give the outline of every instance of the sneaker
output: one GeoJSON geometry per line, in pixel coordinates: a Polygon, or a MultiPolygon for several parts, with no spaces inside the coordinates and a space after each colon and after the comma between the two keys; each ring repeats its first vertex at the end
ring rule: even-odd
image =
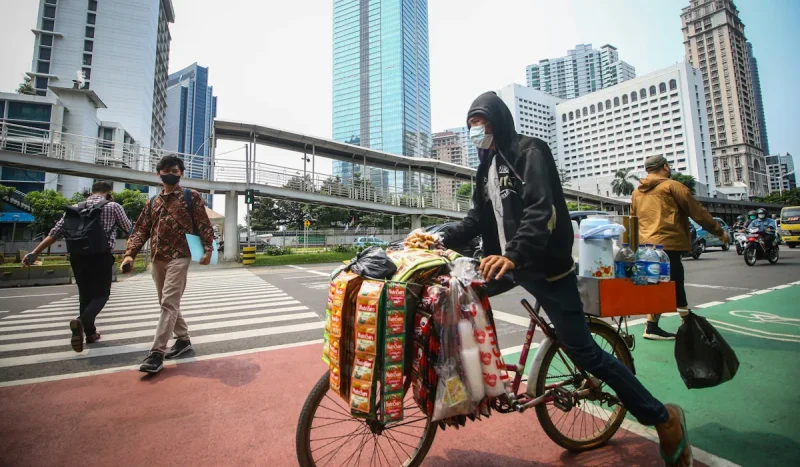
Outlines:
{"type": "Polygon", "coordinates": [[[164,357],[167,359],[171,359],[175,358],[192,349],[193,347],[190,340],[184,340],[178,339],[174,344],[166,353],[164,357]]]}
{"type": "Polygon", "coordinates": [[[657,323],[648,322],[645,331],[643,335],[644,339],[653,340],[675,340],[675,334],[665,331],[660,328],[657,323]]]}
{"type": "Polygon", "coordinates": [[[94,335],[90,336],[86,335],[86,342],[87,344],[91,344],[99,340],[100,340],[101,336],[99,332],[95,332],[94,335]]]}
{"type": "Polygon", "coordinates": [[[156,374],[162,369],[163,365],[164,354],[160,352],[151,351],[146,358],[140,367],[139,371],[144,372],[156,374]]]}
{"type": "Polygon", "coordinates": [[[74,319],[70,321],[70,329],[72,333],[71,342],[72,349],[76,352],[83,352],[84,330],[82,322],[78,319],[74,319]]]}

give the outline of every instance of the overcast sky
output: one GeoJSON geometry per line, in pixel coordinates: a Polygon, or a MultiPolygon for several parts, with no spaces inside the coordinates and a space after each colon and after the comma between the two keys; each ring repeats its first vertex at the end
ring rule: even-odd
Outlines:
{"type": "MultiPolygon", "coordinates": [[[[590,43],[597,47],[610,43],[618,48],[621,59],[634,65],[639,76],[685,59],[679,14],[689,0],[429,0],[432,131],[464,125],[466,111],[474,96],[513,82],[525,84],[525,66],[544,58],[563,56],[578,43],[590,43]]],[[[171,27],[170,72],[195,62],[210,67],[210,81],[218,98],[218,118],[252,122],[330,138],[331,134],[332,0],[265,1],[249,0],[173,0],[177,20],[171,27]]],[[[800,67],[796,54],[785,54],[799,45],[795,28],[800,21],[800,0],[737,0],[737,5],[758,59],[771,152],[792,153],[800,166],[800,136],[797,111],[800,101],[796,83],[800,67]]],[[[0,64],[0,91],[13,91],[30,68],[38,0],[0,0],[0,64]]],[[[285,154],[264,151],[264,162],[287,164],[285,154]]],[[[237,147],[220,144],[220,151],[237,147]]],[[[300,166],[300,156],[292,165],[300,166]]]]}

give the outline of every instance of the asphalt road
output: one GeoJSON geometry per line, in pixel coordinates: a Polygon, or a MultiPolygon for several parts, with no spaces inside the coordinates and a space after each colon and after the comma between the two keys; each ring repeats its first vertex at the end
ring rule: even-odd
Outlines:
{"type": "MultiPolygon", "coordinates": [[[[76,286],[62,286],[7,289],[0,290],[0,386],[26,380],[57,379],[70,374],[92,374],[124,368],[135,368],[149,350],[158,318],[156,294],[149,275],[143,274],[116,284],[112,287],[112,298],[96,323],[104,338],[80,354],[73,352],[69,345],[68,321],[77,314],[76,286]]],[[[319,264],[268,268],[192,270],[183,305],[195,349],[185,357],[212,358],[216,356],[250,352],[270,347],[321,340],[329,274],[336,264],[319,264]]],[[[800,280],[800,251],[783,247],[778,265],[761,262],[749,268],[735,251],[710,250],[698,260],[684,260],[690,305],[696,307],[775,286],[800,280]]],[[[492,299],[500,342],[503,349],[513,349],[523,343],[528,318],[518,301],[529,296],[519,288],[492,299]]]]}

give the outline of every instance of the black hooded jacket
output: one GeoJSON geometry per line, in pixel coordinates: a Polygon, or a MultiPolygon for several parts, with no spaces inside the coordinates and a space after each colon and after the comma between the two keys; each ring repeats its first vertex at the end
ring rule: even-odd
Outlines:
{"type": "Polygon", "coordinates": [[[467,118],[480,114],[491,122],[495,150],[482,160],[478,168],[472,208],[462,222],[445,232],[445,245],[463,244],[481,234],[485,256],[501,254],[496,218],[486,190],[490,165],[497,157],[497,171],[500,179],[504,229],[507,241],[504,255],[513,262],[516,269],[532,273],[535,277],[553,279],[572,271],[573,265],[572,253],[573,234],[568,210],[554,159],[548,145],[542,140],[517,134],[512,115],[505,103],[493,92],[485,92],[473,102],[467,118]]]}

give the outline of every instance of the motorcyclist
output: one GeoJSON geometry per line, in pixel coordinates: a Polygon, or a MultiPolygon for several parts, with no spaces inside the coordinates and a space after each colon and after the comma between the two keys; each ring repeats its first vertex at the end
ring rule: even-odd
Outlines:
{"type": "Polygon", "coordinates": [[[767,211],[763,208],[759,208],[756,212],[757,218],[750,223],[748,227],[750,229],[758,228],[759,232],[764,232],[763,236],[765,244],[771,247],[774,247],[776,238],[777,224],[772,218],[767,217],[767,211]]]}
{"type": "Polygon", "coordinates": [[[752,210],[747,212],[747,219],[745,224],[745,228],[748,228],[750,224],[754,220],[756,219],[757,215],[756,210],[752,210]]]}
{"type": "Polygon", "coordinates": [[[733,225],[731,229],[732,231],[737,232],[742,232],[745,230],[746,220],[747,220],[745,216],[744,215],[741,215],[737,216],[736,221],[733,225]]]}

